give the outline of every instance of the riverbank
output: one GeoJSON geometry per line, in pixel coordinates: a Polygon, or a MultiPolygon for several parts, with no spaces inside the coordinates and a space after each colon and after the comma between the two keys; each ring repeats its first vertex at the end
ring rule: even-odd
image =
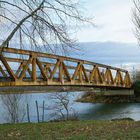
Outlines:
{"type": "Polygon", "coordinates": [[[79,99],[75,100],[78,102],[87,103],[140,103],[140,80],[138,80],[134,82],[132,88],[133,86],[134,94],[135,95],[130,95],[124,94],[126,92],[122,90],[118,91],[121,93],[122,91],[123,93],[123,95],[119,95],[113,94],[116,92],[112,91],[108,92],[108,94],[106,94],[107,92],[105,93],[104,91],[94,92],[90,92],[88,91],[82,95],[79,99]]]}
{"type": "Polygon", "coordinates": [[[135,95],[123,95],[125,96],[119,95],[112,95],[114,96],[108,95],[104,95],[101,93],[88,92],[84,94],[80,97],[80,98],[76,100],[77,102],[88,103],[140,103],[140,99],[139,95],[137,98],[135,95]]]}
{"type": "Polygon", "coordinates": [[[126,139],[129,140],[131,139],[136,140],[140,139],[140,121],[137,122],[133,121],[124,120],[114,121],[95,121],[91,120],[89,121],[78,121],[58,122],[38,123],[33,123],[13,124],[15,125],[10,124],[6,124],[0,125],[0,139],[3,140],[21,140],[25,139],[32,140],[61,140],[59,139],[68,140],[87,140],[100,139],[98,140],[105,139],[117,139],[122,140],[126,139]]]}

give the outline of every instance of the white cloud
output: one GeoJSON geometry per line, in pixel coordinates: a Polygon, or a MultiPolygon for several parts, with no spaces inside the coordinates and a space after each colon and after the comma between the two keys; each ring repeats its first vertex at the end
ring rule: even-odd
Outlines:
{"type": "MultiPolygon", "coordinates": [[[[134,26],[132,22],[132,12],[133,2],[130,0],[109,0],[110,2],[110,3],[106,0],[102,0],[102,3],[101,1],[93,3],[91,4],[93,5],[87,5],[90,15],[91,13],[95,16],[94,21],[96,22],[94,22],[98,27],[99,28],[94,28],[90,26],[89,28],[82,28],[82,30],[78,32],[78,37],[79,41],[83,42],[94,41],[110,41],[129,42],[136,42],[136,39],[133,32],[134,26]],[[97,8],[96,6],[97,4],[97,8]]],[[[88,0],[87,3],[90,1],[91,0],[88,0]]]]}

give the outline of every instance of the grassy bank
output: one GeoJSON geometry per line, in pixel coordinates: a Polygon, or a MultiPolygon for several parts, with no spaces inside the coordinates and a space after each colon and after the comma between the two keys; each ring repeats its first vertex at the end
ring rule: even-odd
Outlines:
{"type": "Polygon", "coordinates": [[[46,123],[42,123],[34,124],[36,123],[20,124],[12,125],[8,124],[0,125],[0,139],[3,140],[109,140],[107,139],[114,140],[136,140],[140,139],[140,122],[121,120],[123,121],[84,121],[60,122],[46,123]]]}

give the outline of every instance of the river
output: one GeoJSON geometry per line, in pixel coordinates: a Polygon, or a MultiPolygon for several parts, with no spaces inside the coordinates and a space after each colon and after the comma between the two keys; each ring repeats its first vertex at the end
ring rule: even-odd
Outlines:
{"type": "MultiPolygon", "coordinates": [[[[97,104],[91,103],[83,103],[75,102],[76,99],[81,97],[84,93],[85,92],[69,92],[70,105],[69,108],[72,108],[80,120],[92,120],[90,119],[99,120],[109,120],[119,118],[131,118],[135,120],[140,120],[140,103],[116,103],[112,104],[96,103],[97,104]]],[[[37,122],[37,114],[35,101],[37,100],[38,102],[40,118],[40,122],[42,119],[42,109],[43,99],[45,102],[45,115],[44,119],[45,121],[49,121],[54,119],[58,117],[55,116],[55,111],[54,100],[50,98],[50,96],[55,93],[37,93],[33,94],[27,94],[22,96],[22,99],[26,98],[25,102],[20,102],[21,108],[25,108],[25,111],[24,122],[27,122],[26,105],[27,102],[29,104],[30,118],[31,122],[37,122]],[[51,107],[52,106],[51,110],[49,107],[51,107]]],[[[3,104],[1,100],[0,102],[1,107],[0,114],[0,123],[8,123],[7,116],[8,115],[6,109],[3,104]]],[[[56,93],[59,94],[67,94],[65,93],[56,93]]],[[[70,111],[71,114],[73,114],[73,111],[70,111]]]]}

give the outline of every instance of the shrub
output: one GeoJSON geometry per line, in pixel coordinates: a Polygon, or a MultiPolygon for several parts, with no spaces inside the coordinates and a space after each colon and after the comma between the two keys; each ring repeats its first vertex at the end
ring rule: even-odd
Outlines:
{"type": "Polygon", "coordinates": [[[140,95],[140,80],[138,80],[133,83],[134,92],[136,95],[140,95]]]}

